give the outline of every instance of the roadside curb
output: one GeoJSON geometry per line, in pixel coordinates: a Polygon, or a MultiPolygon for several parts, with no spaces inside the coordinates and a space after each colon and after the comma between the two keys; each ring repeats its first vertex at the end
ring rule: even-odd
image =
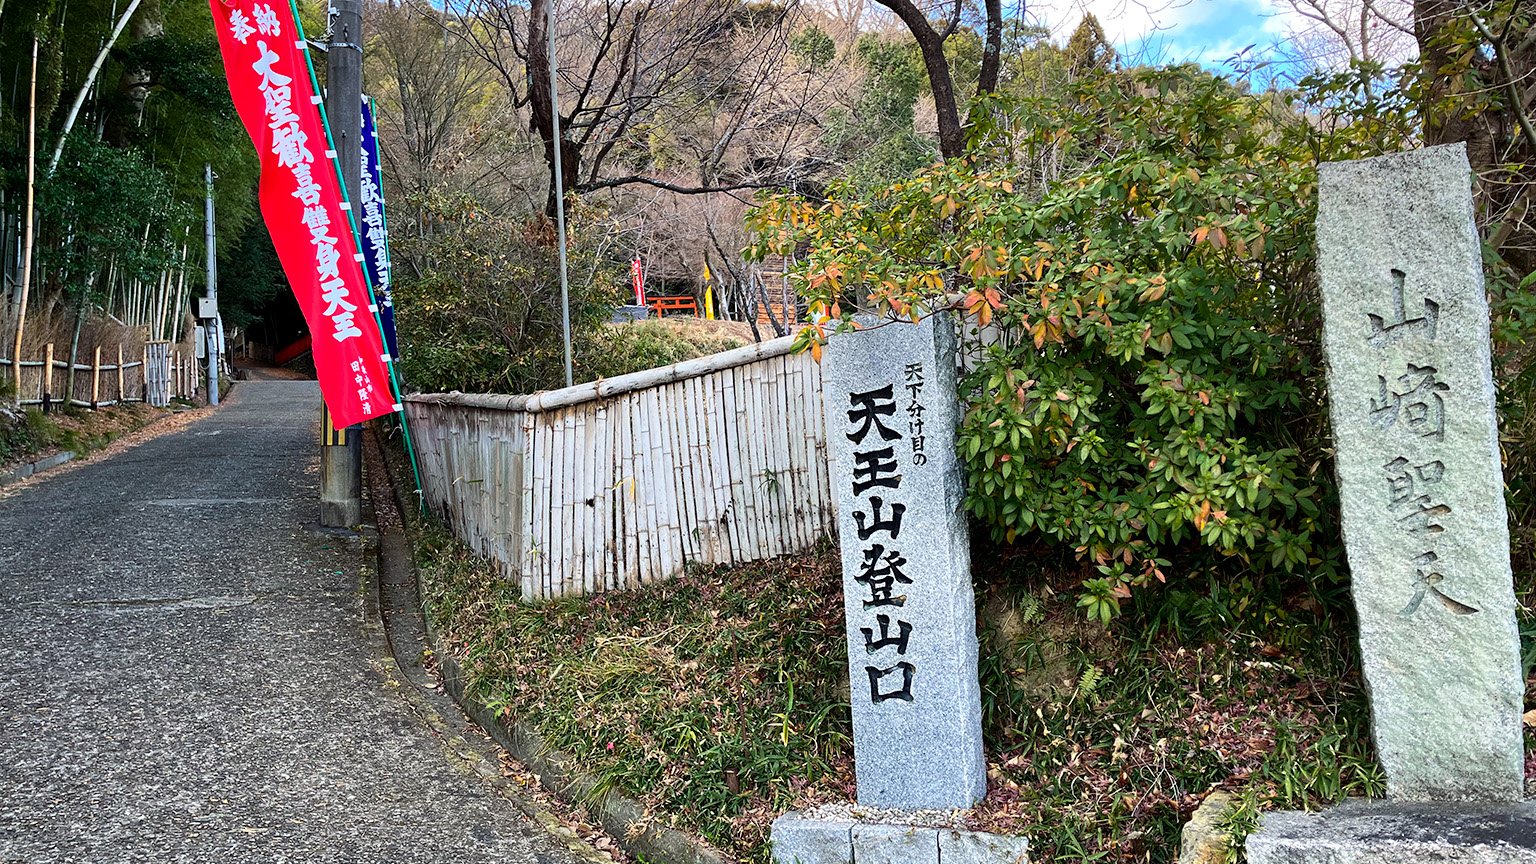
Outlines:
{"type": "MultiPolygon", "coordinates": [[[[571,804],[588,807],[604,830],[626,852],[651,864],[735,864],[733,859],[679,830],[655,824],[642,804],[611,791],[601,792],[599,779],[576,768],[570,756],[550,746],[530,726],[514,718],[498,716],[495,711],[469,693],[465,671],[450,651],[445,651],[428,614],[423,616],[427,643],[434,656],[445,690],[467,715],[516,760],[522,763],[546,789],[571,804]]],[[[394,504],[409,535],[406,504],[392,475],[388,478],[394,504]]],[[[409,567],[419,595],[420,574],[409,551],[412,547],[407,538],[404,566],[409,567]]],[[[370,439],[379,459],[389,469],[376,437],[370,439]]],[[[382,556],[387,544],[379,544],[382,556]]]]}
{"type": "Polygon", "coordinates": [[[20,464],[0,471],[0,489],[4,488],[41,475],[48,471],[76,461],[82,461],[114,446],[120,442],[132,439],[137,443],[159,434],[147,435],[149,431],[188,410],[205,410],[211,407],[214,412],[219,406],[202,406],[198,408],[175,410],[152,417],[142,425],[123,432],[94,448],[84,452],[64,451],[26,463],[20,464]]]}
{"type": "MultiPolygon", "coordinates": [[[[381,593],[387,568],[400,565],[398,545],[405,543],[404,564],[415,579],[414,563],[409,559],[409,538],[388,536],[382,528],[364,528],[358,535],[363,562],[358,588],[362,609],[361,625],[372,662],[385,687],[394,690],[420,722],[427,726],[441,744],[466,770],[491,786],[524,816],[533,821],[576,858],[589,864],[612,864],[613,859],[588,844],[553,813],[520,794],[492,760],[452,728],[448,719],[427,699],[401,665],[396,653],[397,647],[385,620],[381,593]]],[[[363,503],[365,521],[377,527],[371,495],[364,494],[363,503]]],[[[398,507],[398,499],[392,494],[387,505],[398,507]]]]}
{"type": "Polygon", "coordinates": [[[0,474],[0,488],[28,478],[47,470],[69,462],[76,458],[76,454],[72,451],[64,451],[33,462],[23,464],[0,474]]]}

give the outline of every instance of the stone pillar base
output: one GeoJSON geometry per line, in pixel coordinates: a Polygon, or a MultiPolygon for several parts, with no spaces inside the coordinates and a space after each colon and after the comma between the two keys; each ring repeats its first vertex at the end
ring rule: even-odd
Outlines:
{"type": "Polygon", "coordinates": [[[772,851],[775,864],[941,864],[1028,864],[1028,839],[939,827],[859,821],[841,818],[826,818],[792,812],[783,815],[774,822],[771,832],[772,851]]]}
{"type": "Polygon", "coordinates": [[[1246,840],[1248,864],[1418,864],[1422,862],[1468,862],[1472,864],[1536,864],[1536,803],[1471,804],[1407,803],[1352,801],[1319,813],[1276,812],[1263,815],[1259,829],[1246,840]]]}

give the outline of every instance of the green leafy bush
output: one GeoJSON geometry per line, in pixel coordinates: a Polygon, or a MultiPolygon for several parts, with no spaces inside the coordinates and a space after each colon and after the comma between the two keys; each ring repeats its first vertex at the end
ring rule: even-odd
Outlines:
{"type": "MultiPolygon", "coordinates": [[[[467,199],[429,202],[430,228],[421,236],[401,243],[394,302],[402,347],[402,370],[408,386],[416,390],[519,393],[564,386],[560,282],[553,226],[543,217],[512,217],[496,214],[467,199]]],[[[602,325],[617,298],[614,277],[603,269],[594,247],[583,240],[598,234],[581,230],[586,215],[573,212],[569,261],[572,341],[582,340],[602,325]]]]}
{"type": "Polygon", "coordinates": [[[1275,96],[1253,96],[1199,70],[1190,67],[1088,77],[1063,93],[996,109],[975,161],[945,163],[872,193],[837,187],[821,205],[786,197],[768,201],[754,216],[764,251],[802,247],[801,285],[817,320],[801,337],[811,347],[860,308],[907,318],[954,303],[985,329],[979,359],[961,385],[966,411],[959,442],[969,478],[967,507],[1002,542],[1032,540],[1073,549],[1083,568],[1082,605],[1090,616],[1108,621],[1135,587],[1216,566],[1230,574],[1333,576],[1341,563],[1333,524],[1319,347],[1320,319],[1312,243],[1317,158],[1349,158],[1352,138],[1323,138],[1275,96]],[[1010,154],[1050,154],[1049,171],[1034,161],[986,169],[986,146],[1004,139],[1010,154]]]}

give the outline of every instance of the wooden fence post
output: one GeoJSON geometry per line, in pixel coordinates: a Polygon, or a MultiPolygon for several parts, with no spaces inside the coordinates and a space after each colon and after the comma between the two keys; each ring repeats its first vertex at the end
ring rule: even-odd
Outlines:
{"type": "Polygon", "coordinates": [[[92,369],[91,400],[91,407],[94,411],[98,406],[99,398],[101,363],[101,348],[98,343],[94,350],[92,369]]]}
{"type": "Polygon", "coordinates": [[[45,358],[42,383],[43,391],[42,396],[44,412],[51,408],[53,385],[54,351],[54,344],[50,342],[45,345],[45,358]]]}
{"type": "Polygon", "coordinates": [[[117,348],[117,366],[116,370],[117,384],[116,401],[120,404],[126,401],[124,386],[124,356],[123,347],[120,342],[117,348]]]}
{"type": "Polygon", "coordinates": [[[142,347],[141,374],[142,387],[140,392],[141,400],[147,404],[150,400],[149,395],[149,350],[148,339],[142,347]]]}

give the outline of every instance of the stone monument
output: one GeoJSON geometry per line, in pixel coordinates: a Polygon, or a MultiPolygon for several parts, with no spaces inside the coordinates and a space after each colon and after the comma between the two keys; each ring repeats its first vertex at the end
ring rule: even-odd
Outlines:
{"type": "Polygon", "coordinates": [[[985,795],[974,605],[966,521],[962,508],[964,481],[954,442],[960,415],[955,382],[954,331],[948,319],[933,315],[919,324],[888,322],[832,339],[824,354],[822,374],[831,481],[838,511],[859,803],[871,806],[928,809],[969,807],[985,795]]]}
{"type": "Polygon", "coordinates": [[[941,312],[920,322],[862,320],[860,330],[832,337],[824,353],[821,372],[832,490],[838,501],[858,805],[847,812],[874,813],[872,819],[786,814],[773,827],[774,858],[782,864],[925,864],[929,862],[1026,862],[1027,840],[953,829],[955,818],[888,811],[951,811],[970,807],[986,795],[986,765],[983,754],[974,605],[966,518],[962,509],[965,481],[954,441],[961,414],[956,387],[956,339],[953,319],[941,312]]]}
{"type": "Polygon", "coordinates": [[[1323,814],[1269,814],[1246,845],[1251,864],[1293,862],[1536,861],[1536,812],[1523,803],[1522,679],[1491,370],[1489,318],[1473,211],[1470,170],[1463,145],[1448,145],[1364,160],[1321,165],[1317,233],[1324,308],[1324,337],[1343,530],[1359,624],[1363,674],[1372,708],[1372,735],[1387,778],[1388,802],[1354,802],[1323,814]]]}

